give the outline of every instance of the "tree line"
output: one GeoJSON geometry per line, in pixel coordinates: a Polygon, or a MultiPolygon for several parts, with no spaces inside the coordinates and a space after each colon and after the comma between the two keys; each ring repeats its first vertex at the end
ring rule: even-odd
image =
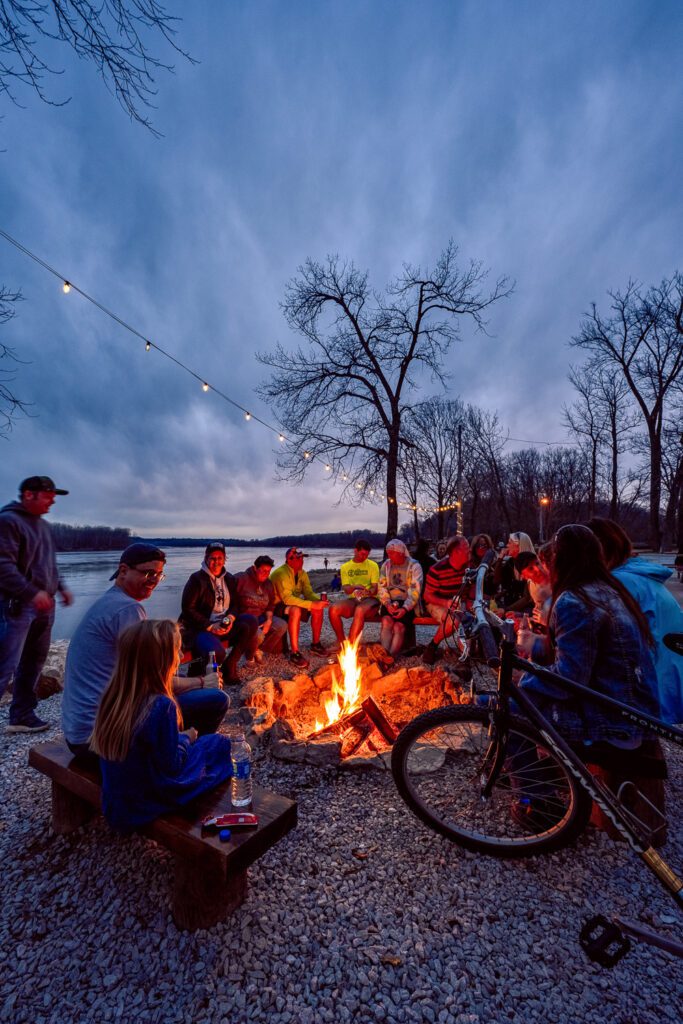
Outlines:
{"type": "Polygon", "coordinates": [[[122,550],[130,544],[132,539],[130,530],[126,528],[87,525],[79,526],[74,526],[58,523],[51,523],[51,530],[57,551],[95,551],[122,550]]]}
{"type": "Polygon", "coordinates": [[[281,346],[257,357],[272,372],[258,391],[272,406],[288,439],[278,461],[281,477],[300,483],[313,460],[323,460],[351,503],[381,500],[386,503],[387,537],[397,533],[400,503],[413,506],[411,531],[420,535],[421,508],[437,508],[434,531],[443,537],[452,522],[444,508],[458,501],[468,526],[497,534],[519,529],[536,534],[542,531],[542,510],[550,524],[600,513],[641,523],[644,509],[648,517],[648,542],[659,551],[665,538],[683,545],[683,276],[677,271],[658,285],[644,287],[630,281],[625,290],[609,292],[609,309],[603,312],[593,303],[568,344],[587,354],[586,362],[569,370],[577,398],[564,409],[564,423],[575,444],[504,454],[508,436],[496,413],[446,396],[445,358],[467,319],[479,330],[486,330],[486,310],[512,293],[513,284],[503,275],[488,287],[488,273],[477,260],[461,265],[457,247],[450,242],[431,270],[409,266],[381,293],[370,287],[368,275],[335,255],[320,263],[309,259],[288,284],[282,307],[288,323],[305,341],[295,352],[281,346]],[[418,403],[414,401],[426,373],[441,386],[442,394],[418,403]]]}

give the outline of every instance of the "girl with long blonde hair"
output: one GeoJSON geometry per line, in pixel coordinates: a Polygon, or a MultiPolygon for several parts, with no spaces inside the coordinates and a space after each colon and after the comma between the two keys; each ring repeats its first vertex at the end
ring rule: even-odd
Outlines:
{"type": "Polygon", "coordinates": [[[176,623],[169,620],[144,620],[126,629],[119,638],[117,660],[112,678],[102,697],[91,741],[91,748],[101,759],[104,814],[112,826],[122,831],[129,831],[175,809],[229,777],[231,773],[230,742],[227,737],[215,734],[199,737],[195,728],[182,732],[182,716],[172,694],[171,685],[180,657],[180,634],[176,623]]]}

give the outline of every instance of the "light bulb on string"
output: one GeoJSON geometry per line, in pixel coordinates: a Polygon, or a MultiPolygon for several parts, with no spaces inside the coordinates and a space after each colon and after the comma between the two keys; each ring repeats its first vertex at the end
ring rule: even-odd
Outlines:
{"type": "Polygon", "coordinates": [[[284,435],[281,432],[279,435],[279,440],[280,442],[284,442],[286,440],[284,435]]]}
{"type": "Polygon", "coordinates": [[[249,411],[245,412],[244,417],[246,421],[250,421],[252,417],[252,415],[249,411]]]}
{"type": "Polygon", "coordinates": [[[304,459],[308,459],[307,460],[311,458],[311,453],[307,451],[304,451],[303,455],[304,459]]]}
{"type": "Polygon", "coordinates": [[[202,385],[202,389],[204,392],[208,392],[209,390],[209,385],[207,382],[203,382],[202,385]]]}
{"type": "Polygon", "coordinates": [[[71,286],[70,282],[65,280],[63,283],[62,288],[64,294],[68,294],[71,290],[71,286]]]}
{"type": "Polygon", "coordinates": [[[347,474],[343,474],[342,476],[342,480],[345,481],[349,480],[348,479],[348,475],[347,474]]]}
{"type": "Polygon", "coordinates": [[[331,471],[331,467],[332,468],[330,464],[326,464],[324,468],[325,468],[326,471],[331,471]]]}
{"type": "Polygon", "coordinates": [[[149,352],[151,348],[151,343],[148,339],[145,343],[145,351],[149,352]]]}

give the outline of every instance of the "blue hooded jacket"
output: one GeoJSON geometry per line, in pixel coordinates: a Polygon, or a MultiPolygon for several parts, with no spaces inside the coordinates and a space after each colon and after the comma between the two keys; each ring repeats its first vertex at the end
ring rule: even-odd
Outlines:
{"type": "Polygon", "coordinates": [[[656,642],[656,649],[652,652],[655,666],[662,719],[671,724],[683,722],[683,657],[668,650],[662,642],[664,634],[683,631],[683,612],[674,596],[664,585],[673,574],[672,569],[640,557],[632,557],[620,566],[612,570],[613,574],[624,586],[634,598],[645,615],[656,642]]]}

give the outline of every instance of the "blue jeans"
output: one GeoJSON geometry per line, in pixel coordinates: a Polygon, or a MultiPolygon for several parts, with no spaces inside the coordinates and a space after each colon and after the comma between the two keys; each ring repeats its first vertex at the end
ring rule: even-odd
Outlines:
{"type": "Polygon", "coordinates": [[[215,733],[223,720],[230,702],[228,695],[219,689],[195,689],[177,696],[176,699],[182,713],[184,730],[193,726],[200,735],[215,733]]]}
{"type": "Polygon", "coordinates": [[[9,601],[3,597],[0,601],[0,698],[13,678],[13,694],[9,712],[9,724],[19,724],[33,712],[38,703],[34,690],[44,666],[49,649],[52,625],[54,618],[54,607],[47,612],[38,612],[32,604],[19,603],[16,610],[9,611],[9,601]]]}

